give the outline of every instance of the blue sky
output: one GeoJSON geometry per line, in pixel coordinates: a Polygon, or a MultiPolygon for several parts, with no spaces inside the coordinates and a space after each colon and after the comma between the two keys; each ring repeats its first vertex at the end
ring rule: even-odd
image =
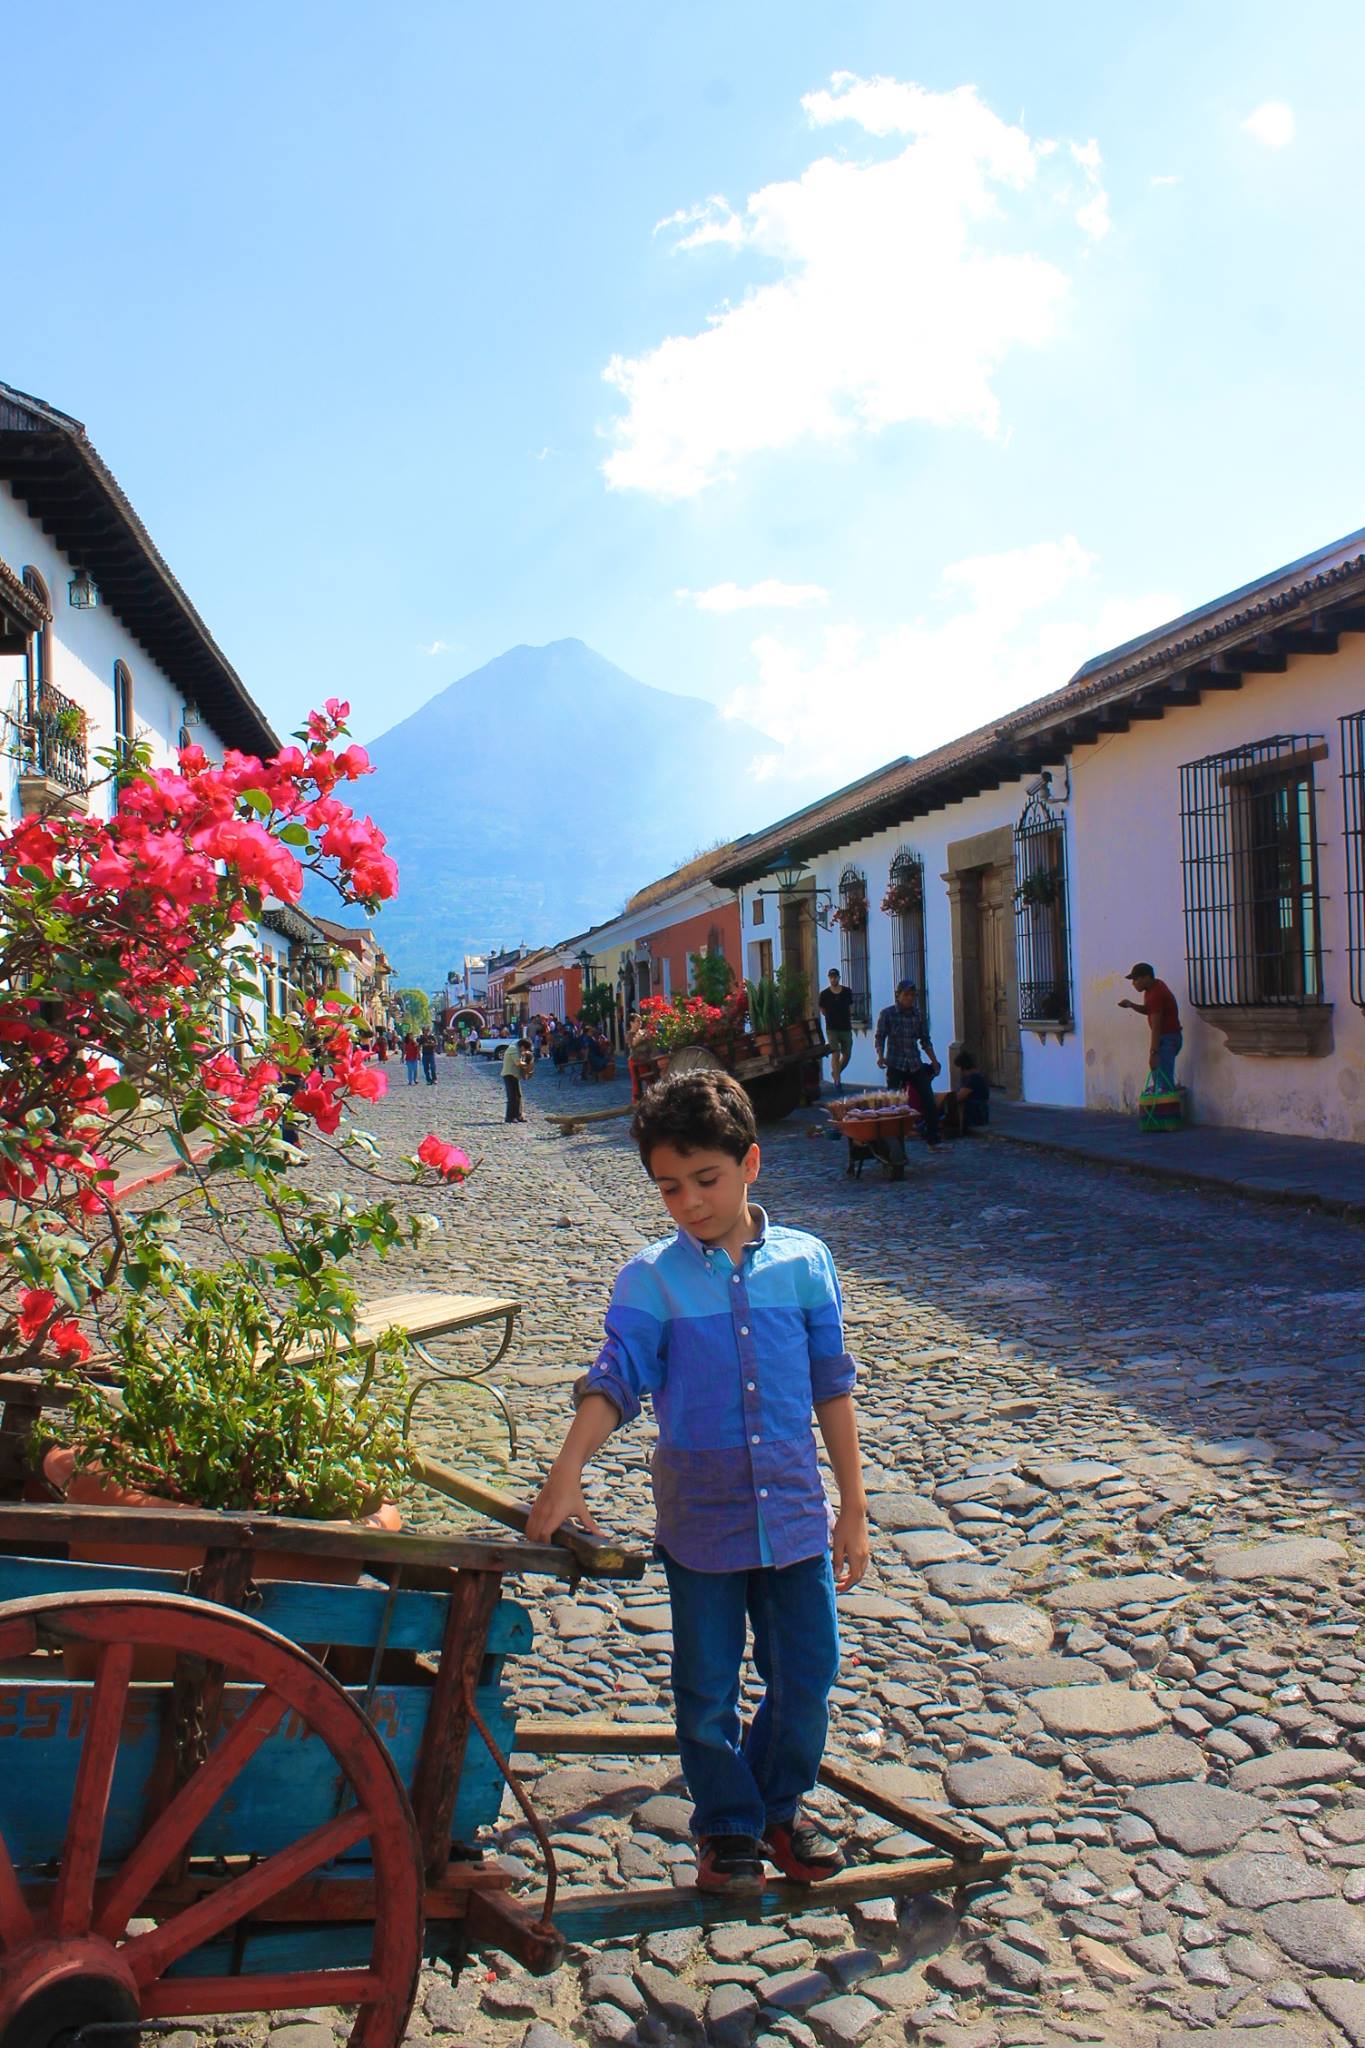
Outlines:
{"type": "Polygon", "coordinates": [[[730,705],[773,734],[752,821],[901,752],[915,753],[1064,679],[1087,655],[1365,522],[1357,205],[1365,148],[1358,108],[1365,12],[1336,0],[1102,8],[1059,0],[827,5],[827,0],[520,0],[518,5],[241,0],[232,8],[77,3],[31,15],[6,121],[14,224],[2,377],[82,417],[239,670],[282,729],[325,694],[349,695],[364,738],[509,645],[577,635],[645,681],[730,705]]]}

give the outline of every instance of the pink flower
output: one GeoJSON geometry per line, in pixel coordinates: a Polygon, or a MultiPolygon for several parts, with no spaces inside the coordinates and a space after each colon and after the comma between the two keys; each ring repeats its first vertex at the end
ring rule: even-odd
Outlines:
{"type": "Polygon", "coordinates": [[[55,1348],[62,1356],[79,1360],[87,1359],[91,1354],[91,1346],[88,1339],[73,1321],[67,1320],[53,1325],[49,1333],[50,1338],[55,1348]]]}
{"type": "Polygon", "coordinates": [[[315,1070],[309,1076],[306,1084],[294,1094],[292,1106],[294,1114],[311,1119],[324,1134],[330,1135],[336,1131],[341,1121],[342,1108],[332,1083],[315,1070]]]}
{"type": "Polygon", "coordinates": [[[472,1170],[472,1163],[467,1154],[457,1146],[442,1140],[434,1134],[429,1134],[419,1144],[416,1155],[421,1162],[433,1168],[446,1180],[462,1181],[472,1170]]]}
{"type": "Polygon", "coordinates": [[[28,1289],[20,1297],[18,1324],[20,1337],[27,1345],[38,1335],[56,1307],[56,1296],[48,1289],[28,1289]]]}

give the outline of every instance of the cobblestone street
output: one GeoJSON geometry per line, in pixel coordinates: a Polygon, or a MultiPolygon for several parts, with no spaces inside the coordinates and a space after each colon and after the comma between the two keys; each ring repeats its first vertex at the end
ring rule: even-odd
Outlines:
{"type": "MultiPolygon", "coordinates": [[[[830,1747],[913,1799],[950,1802],[1008,1838],[1018,1861],[994,1890],[830,1914],[819,1903],[788,1923],[658,1935],[622,1949],[576,1952],[558,1976],[536,1981],[511,1968],[427,1975],[412,2030],[498,2048],[696,2040],[878,2048],[908,2040],[965,2048],[1061,2042],[1309,2048],[1365,2043],[1365,1235],[1350,1222],[1173,1187],[992,1139],[914,1153],[905,1182],[849,1181],[816,1113],[797,1114],[766,1135],[758,1197],[774,1216],[828,1240],[845,1288],[874,1520],[873,1569],[842,1607],[846,1652],[830,1747]]],[[[498,1378],[523,1431],[511,1489],[527,1493],[566,1423],[570,1382],[594,1352],[612,1273],[626,1255],[668,1226],[619,1120],[557,1139],[542,1114],[578,1100],[543,1067],[528,1089],[530,1126],[505,1126],[495,1070],[443,1059],[437,1089],[397,1087],[363,1119],[385,1145],[407,1149],[432,1127],[483,1160],[467,1190],[441,1198],[445,1239],[364,1282],[370,1294],[415,1281],[520,1295],[526,1314],[498,1378]]],[[[668,1615],[660,1572],[634,1587],[521,1586],[538,1634],[516,1684],[528,1710],[656,1720],[667,1714],[668,1615]]],[[[556,1833],[565,1883],[637,1887],[690,1877],[685,1804],[667,1763],[527,1765],[556,1833]]],[[[643,1541],[649,1529],[648,1418],[608,1442],[588,1493],[613,1531],[643,1541]]],[[[422,1444],[458,1463],[497,1452],[497,1419],[478,1393],[460,1393],[458,1407],[422,1411],[422,1444]]],[[[860,1822],[856,1854],[893,1858],[918,1847],[879,1821],[860,1822]]],[[[535,1868],[535,1851],[509,1802],[501,1848],[535,1868]]],[[[276,2027],[277,2048],[307,2048],[312,2027],[276,2027]]]]}

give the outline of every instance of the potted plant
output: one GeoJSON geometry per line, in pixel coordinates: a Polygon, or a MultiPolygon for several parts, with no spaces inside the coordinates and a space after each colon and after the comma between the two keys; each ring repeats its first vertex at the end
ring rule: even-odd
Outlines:
{"type": "Polygon", "coordinates": [[[1021,880],[1014,893],[1015,904],[1038,907],[1052,906],[1059,900],[1061,884],[1060,872],[1055,868],[1040,867],[1033,870],[1021,880]]]}
{"type": "Polygon", "coordinates": [[[780,1005],[778,988],[774,979],[746,980],[747,1015],[756,1053],[763,1057],[772,1057],[778,1049],[777,1035],[780,1025],[780,1005]]]}
{"type": "Polygon", "coordinates": [[[867,929],[869,917],[868,903],[865,891],[860,889],[847,895],[832,912],[832,921],[848,932],[861,932],[867,929]]]}
{"type": "Polygon", "coordinates": [[[793,965],[783,961],[776,978],[779,1014],[786,1049],[791,1052],[807,1050],[811,1043],[811,1032],[808,1014],[810,991],[809,976],[793,965]]]}
{"type": "MultiPolygon", "coordinates": [[[[361,1203],[342,1193],[314,1197],[288,1179],[298,1154],[285,1125],[384,1190],[402,1183],[382,1169],[373,1139],[342,1124],[349,1102],[376,1100],[387,1083],[359,1048],[360,1010],[335,993],[265,1021],[252,936],[267,893],[296,903],[306,867],[334,882],[344,900],[371,908],[395,891],[396,870],[372,821],[358,818],[334,792],[370,769],[362,748],[342,745],[348,706],[334,700],[268,762],[231,751],[220,764],[188,745],[175,768],[152,770],[145,746],[100,758],[118,805],[108,820],[50,810],[0,837],[0,1188],[10,1199],[0,1226],[0,1353],[7,1366],[79,1375],[96,1338],[124,1381],[118,1396],[79,1376],[65,1451],[49,1475],[65,1484],[112,1485],[171,1501],[277,1512],[365,1518],[401,1478],[402,1337],[396,1334],[355,1358],[356,1297],[345,1268],[353,1255],[417,1241],[438,1219],[401,1213],[388,1191],[361,1203]],[[119,1163],[160,1131],[190,1172],[155,1209],[130,1219],[113,1200],[119,1163]],[[225,1007],[237,1009],[249,1043],[232,1052],[219,1038],[225,1007]]],[[[432,1177],[458,1185],[472,1165],[459,1148],[430,1133],[404,1167],[406,1184],[432,1177]]]]}
{"type": "Polygon", "coordinates": [[[917,866],[913,866],[891,876],[881,903],[881,909],[887,915],[899,917],[912,915],[923,907],[923,871],[917,866]]]}

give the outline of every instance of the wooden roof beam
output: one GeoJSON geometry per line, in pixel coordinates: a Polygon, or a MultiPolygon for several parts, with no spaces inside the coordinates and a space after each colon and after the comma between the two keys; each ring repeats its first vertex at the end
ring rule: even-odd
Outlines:
{"type": "Polygon", "coordinates": [[[1330,613],[1331,624],[1339,632],[1349,632],[1356,633],[1365,632],[1365,608],[1347,606],[1330,613]]]}
{"type": "Polygon", "coordinates": [[[1234,667],[1226,656],[1214,655],[1206,666],[1201,666],[1192,672],[1202,690],[1239,690],[1242,685],[1242,672],[1240,667],[1234,667]]]}
{"type": "Polygon", "coordinates": [[[1234,657],[1238,668],[1244,672],[1257,673],[1282,673],[1287,669],[1288,656],[1277,643],[1275,634],[1259,634],[1251,644],[1238,647],[1234,657]]]}
{"type": "Polygon", "coordinates": [[[1290,654],[1335,654],[1339,647],[1339,633],[1335,621],[1330,614],[1314,613],[1307,623],[1282,629],[1278,636],[1280,645],[1290,654]]]}

